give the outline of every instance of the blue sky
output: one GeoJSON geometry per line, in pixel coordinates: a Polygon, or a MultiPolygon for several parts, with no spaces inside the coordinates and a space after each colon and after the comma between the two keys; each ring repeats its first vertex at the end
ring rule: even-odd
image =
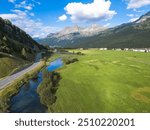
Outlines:
{"type": "Polygon", "coordinates": [[[150,11],[150,0],[0,0],[0,17],[11,20],[13,24],[17,25],[28,33],[33,37],[38,37],[42,38],[47,36],[50,33],[56,32],[62,29],[67,26],[79,25],[80,26],[89,26],[93,24],[98,24],[104,26],[111,27],[119,25],[123,23],[125,23],[136,20],[137,19],[142,15],[149,11],[150,11]]]}

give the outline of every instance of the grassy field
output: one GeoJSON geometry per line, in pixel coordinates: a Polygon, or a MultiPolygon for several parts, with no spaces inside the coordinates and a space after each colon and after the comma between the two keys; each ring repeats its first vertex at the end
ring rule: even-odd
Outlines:
{"type": "Polygon", "coordinates": [[[17,58],[13,58],[8,56],[3,56],[5,55],[0,54],[0,79],[4,77],[9,75],[18,69],[22,68],[23,67],[28,64],[30,63],[28,62],[18,58],[17,60],[17,58]]]}
{"type": "MultiPolygon", "coordinates": [[[[150,53],[131,52],[117,51],[110,51],[88,50],[81,51],[86,55],[78,56],[79,61],[72,64],[66,65],[62,68],[58,70],[61,75],[62,79],[59,83],[59,88],[56,94],[57,98],[56,102],[53,106],[53,110],[56,112],[150,112],[150,53]]],[[[70,54],[66,55],[61,55],[67,58],[70,54]]],[[[58,55],[53,57],[55,58],[59,56],[58,55]]]]}

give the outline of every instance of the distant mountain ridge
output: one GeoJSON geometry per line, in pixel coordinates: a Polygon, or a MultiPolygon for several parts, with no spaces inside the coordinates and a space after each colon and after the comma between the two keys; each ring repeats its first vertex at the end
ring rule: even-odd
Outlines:
{"type": "Polygon", "coordinates": [[[82,28],[78,26],[67,27],[61,31],[57,33],[53,33],[49,34],[46,38],[38,40],[37,41],[42,44],[46,44],[46,45],[50,43],[51,46],[55,46],[56,43],[56,46],[61,46],[63,44],[65,45],[70,43],[74,44],[76,41],[76,39],[80,39],[85,37],[89,37],[97,34],[102,31],[106,30],[108,28],[100,26],[95,24],[96,25],[93,25],[89,27],[82,28]]]}
{"type": "Polygon", "coordinates": [[[35,53],[41,49],[44,48],[42,45],[40,45],[35,41],[25,32],[16,26],[12,24],[9,20],[5,20],[0,17],[0,52],[3,52],[19,56],[20,57],[22,57],[22,50],[26,56],[27,59],[33,57],[34,57],[35,53]]]}
{"type": "MultiPolygon", "coordinates": [[[[89,35],[87,32],[87,35],[83,35],[81,31],[73,31],[73,33],[70,33],[62,35],[57,35],[62,33],[54,34],[50,35],[46,38],[39,40],[40,43],[52,46],[66,47],[69,48],[96,48],[100,47],[115,48],[145,48],[150,47],[150,12],[149,12],[144,15],[140,17],[137,21],[129,23],[123,24],[119,26],[112,28],[106,29],[106,28],[99,31],[98,27],[93,28],[93,31],[87,28],[89,35]],[[98,29],[98,31],[95,30],[98,29]],[[91,35],[90,33],[91,31],[91,35]]],[[[81,28],[77,29],[80,30],[80,29],[81,28]]],[[[64,32],[64,31],[65,30],[61,31],[64,32]]]]}
{"type": "Polygon", "coordinates": [[[96,25],[92,25],[91,27],[80,28],[82,27],[77,26],[67,27],[61,31],[57,33],[53,33],[48,35],[47,37],[50,37],[48,38],[53,37],[62,38],[60,37],[65,36],[71,34],[77,34],[75,33],[79,34],[78,33],[83,36],[89,36],[99,33],[101,31],[103,31],[107,28],[94,24],[96,25]]]}

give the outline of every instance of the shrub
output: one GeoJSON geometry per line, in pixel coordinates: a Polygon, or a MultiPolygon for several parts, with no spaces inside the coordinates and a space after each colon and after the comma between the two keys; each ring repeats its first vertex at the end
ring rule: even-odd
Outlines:
{"type": "Polygon", "coordinates": [[[59,73],[55,72],[49,72],[45,69],[43,72],[43,80],[41,84],[38,88],[37,92],[39,93],[41,99],[41,103],[47,106],[50,106],[56,102],[57,97],[55,95],[58,88],[58,83],[61,78],[59,73]]]}
{"type": "Polygon", "coordinates": [[[76,58],[66,61],[66,64],[69,64],[74,63],[78,61],[80,61],[76,58]]]}

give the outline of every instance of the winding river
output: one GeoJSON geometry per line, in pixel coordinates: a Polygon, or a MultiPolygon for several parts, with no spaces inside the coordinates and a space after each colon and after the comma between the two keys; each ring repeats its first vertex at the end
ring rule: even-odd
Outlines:
{"type": "MultiPolygon", "coordinates": [[[[10,110],[9,108],[10,113],[43,113],[47,112],[47,107],[41,104],[40,102],[40,98],[37,92],[37,89],[40,84],[42,81],[42,72],[39,72],[38,77],[37,79],[33,79],[29,80],[29,82],[23,85],[20,89],[19,93],[13,97],[11,98],[10,103],[10,110]]],[[[51,72],[63,66],[63,62],[62,59],[58,58],[60,59],[55,60],[55,61],[50,63],[46,68],[49,72],[51,72]]]]}

